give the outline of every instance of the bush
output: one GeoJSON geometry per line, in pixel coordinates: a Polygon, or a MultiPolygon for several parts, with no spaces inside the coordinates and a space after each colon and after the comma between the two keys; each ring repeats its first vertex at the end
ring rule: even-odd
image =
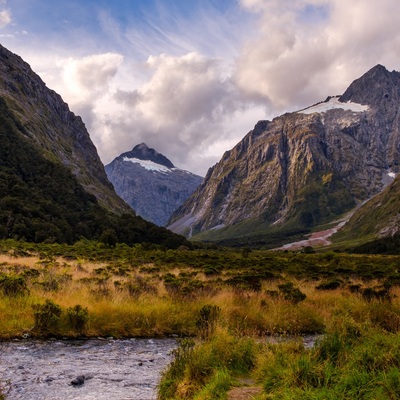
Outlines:
{"type": "Polygon", "coordinates": [[[277,285],[281,295],[282,294],[284,298],[284,299],[296,304],[302,301],[306,298],[306,295],[297,288],[295,287],[294,286],[292,282],[288,282],[283,284],[277,285]]]}
{"type": "Polygon", "coordinates": [[[75,306],[67,309],[67,314],[69,322],[72,328],[78,332],[78,333],[83,334],[86,328],[87,323],[89,319],[89,313],[87,308],[83,308],[80,304],[75,306]]]}
{"type": "Polygon", "coordinates": [[[34,329],[43,334],[54,333],[58,328],[62,311],[61,307],[52,301],[47,299],[44,304],[37,304],[32,306],[34,311],[34,320],[35,322],[34,329]]]}
{"type": "Polygon", "coordinates": [[[340,287],[342,283],[343,282],[339,279],[331,279],[331,280],[324,282],[321,283],[315,287],[318,290],[334,290],[340,287]]]}
{"type": "Polygon", "coordinates": [[[8,275],[2,274],[0,277],[0,289],[5,296],[12,297],[20,295],[23,295],[28,292],[28,290],[24,276],[18,275],[8,275]]]}
{"type": "Polygon", "coordinates": [[[200,337],[204,339],[208,339],[212,335],[214,334],[215,330],[220,314],[221,310],[219,306],[213,305],[208,305],[210,304],[204,306],[200,309],[199,316],[197,320],[196,325],[200,333],[200,337]]]}
{"type": "Polygon", "coordinates": [[[163,400],[179,398],[195,399],[204,398],[199,395],[204,389],[207,396],[213,387],[218,393],[211,397],[204,397],[212,399],[224,398],[222,392],[228,388],[231,377],[246,374],[254,367],[257,355],[261,346],[249,338],[237,338],[225,331],[219,329],[218,332],[207,341],[194,346],[194,342],[186,340],[181,342],[181,346],[174,352],[174,358],[167,371],[163,374],[159,389],[159,399],[163,400]]]}

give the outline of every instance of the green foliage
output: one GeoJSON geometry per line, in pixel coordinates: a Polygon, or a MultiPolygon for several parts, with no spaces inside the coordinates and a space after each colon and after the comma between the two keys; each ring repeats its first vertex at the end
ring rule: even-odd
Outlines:
{"type": "Polygon", "coordinates": [[[158,387],[158,398],[161,400],[168,400],[174,398],[178,385],[179,381],[184,378],[185,369],[187,364],[191,359],[195,343],[192,339],[181,339],[178,344],[178,347],[172,351],[172,361],[169,365],[167,370],[162,374],[162,378],[160,383],[158,387]]]}
{"type": "Polygon", "coordinates": [[[153,285],[148,282],[144,277],[138,275],[129,279],[125,285],[128,291],[129,295],[133,297],[134,298],[138,298],[141,294],[145,293],[156,294],[157,292],[157,288],[153,285]]]}
{"type": "Polygon", "coordinates": [[[200,394],[204,395],[210,391],[211,387],[218,388],[218,396],[222,396],[222,391],[228,388],[233,376],[236,376],[248,373],[255,365],[257,354],[260,348],[259,344],[252,340],[247,338],[236,338],[227,332],[221,330],[208,340],[195,346],[193,341],[181,343],[180,347],[175,351],[173,361],[163,375],[159,387],[159,400],[165,400],[175,398],[196,398],[201,399],[200,394]],[[186,391],[183,396],[177,393],[181,383],[185,383],[186,391]]]}
{"type": "Polygon", "coordinates": [[[296,304],[302,301],[306,298],[306,295],[297,288],[296,288],[292,282],[288,282],[278,285],[279,292],[283,295],[284,299],[296,304]]]}
{"type": "Polygon", "coordinates": [[[35,324],[33,328],[39,332],[39,333],[44,334],[56,333],[59,326],[60,321],[60,317],[62,313],[61,307],[52,301],[47,299],[44,304],[37,304],[33,305],[34,317],[35,324]]]}
{"type": "Polygon", "coordinates": [[[390,301],[390,297],[389,288],[382,287],[377,289],[368,287],[361,290],[362,297],[366,300],[370,302],[374,300],[383,301],[390,301]]]}
{"type": "Polygon", "coordinates": [[[88,308],[84,307],[80,305],[76,305],[73,307],[71,307],[66,310],[67,316],[70,324],[72,328],[78,332],[80,334],[84,334],[89,319],[89,315],[88,308]]]}
{"type": "Polygon", "coordinates": [[[202,307],[199,312],[199,316],[196,323],[201,338],[206,339],[210,338],[215,332],[216,327],[221,311],[220,307],[211,304],[207,304],[202,307]]]}
{"type": "Polygon", "coordinates": [[[105,209],[98,204],[96,197],[86,191],[67,167],[44,156],[43,150],[35,146],[34,142],[8,108],[4,100],[0,100],[0,239],[14,239],[38,243],[73,243],[83,238],[100,241],[109,246],[113,246],[117,243],[126,243],[130,245],[143,242],[163,244],[166,248],[176,248],[188,242],[181,236],[176,235],[164,228],[158,227],[132,214],[115,215],[105,209]]]}
{"type": "Polygon", "coordinates": [[[172,296],[196,296],[204,287],[203,282],[185,274],[181,273],[178,277],[171,273],[167,273],[163,278],[165,287],[168,293],[172,296]]]}
{"type": "Polygon", "coordinates": [[[252,290],[257,292],[261,290],[263,275],[257,274],[240,274],[242,275],[237,275],[225,281],[225,283],[226,283],[238,289],[247,290],[252,290]]]}
{"type": "Polygon", "coordinates": [[[223,370],[217,370],[211,377],[208,383],[198,392],[194,398],[194,400],[225,400],[227,391],[229,390],[233,382],[232,376],[229,371],[223,370]]]}
{"type": "Polygon", "coordinates": [[[339,288],[342,284],[343,283],[341,279],[334,278],[327,281],[325,281],[317,285],[316,288],[318,290],[334,290],[339,288]]]}
{"type": "Polygon", "coordinates": [[[28,290],[26,280],[24,276],[20,275],[14,275],[0,274],[0,289],[3,295],[11,297],[27,294],[28,290]]]}
{"type": "Polygon", "coordinates": [[[118,241],[118,237],[116,233],[113,229],[107,229],[103,231],[100,237],[99,241],[111,247],[115,247],[118,241]]]}
{"type": "Polygon", "coordinates": [[[353,325],[345,325],[330,332],[313,348],[309,350],[290,344],[278,346],[267,346],[260,354],[256,368],[256,377],[263,382],[265,394],[271,399],[351,399],[397,399],[399,395],[400,362],[399,364],[400,344],[397,335],[389,334],[369,327],[363,330],[355,329],[353,325]]]}

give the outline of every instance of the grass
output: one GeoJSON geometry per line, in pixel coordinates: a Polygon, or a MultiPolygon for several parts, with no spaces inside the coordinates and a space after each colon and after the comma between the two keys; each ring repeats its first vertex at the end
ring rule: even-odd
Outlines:
{"type": "Polygon", "coordinates": [[[164,374],[159,393],[160,399],[224,399],[229,388],[240,384],[242,377],[255,381],[263,390],[260,399],[396,398],[399,375],[397,360],[400,351],[396,342],[400,328],[400,257],[392,256],[339,254],[332,251],[319,254],[216,249],[190,249],[168,250],[151,245],[109,247],[98,243],[82,241],[73,246],[59,245],[36,245],[20,242],[2,241],[0,249],[0,339],[26,337],[148,337],[178,335],[183,340],[170,367],[164,374]],[[325,338],[315,349],[307,350],[300,343],[266,344],[264,338],[269,335],[283,337],[322,332],[325,338]],[[363,397],[356,397],[356,389],[361,391],[363,397]]]}
{"type": "Polygon", "coordinates": [[[8,242],[2,242],[3,253],[0,257],[0,311],[4,317],[0,322],[0,338],[18,337],[28,334],[32,336],[88,337],[107,336],[117,337],[178,335],[183,337],[200,335],[199,321],[201,308],[212,305],[218,308],[219,323],[238,335],[295,334],[322,332],[336,313],[346,310],[364,315],[372,314],[375,306],[370,301],[384,295],[391,301],[382,314],[393,313],[389,323],[396,324],[399,305],[398,299],[400,278],[398,257],[362,256],[341,255],[331,252],[320,254],[276,253],[261,251],[191,250],[175,250],[146,249],[141,246],[108,248],[103,245],[88,243],[79,243],[74,246],[48,245],[41,246],[8,242]],[[48,300],[61,308],[60,316],[48,316],[57,320],[50,329],[41,329],[34,311],[43,306],[48,300]],[[88,315],[85,321],[79,321],[82,316],[70,315],[76,307],[88,315]]]}
{"type": "Polygon", "coordinates": [[[239,378],[246,376],[248,381],[255,382],[262,389],[256,399],[263,400],[272,399],[397,399],[400,395],[400,344],[398,333],[389,332],[370,322],[359,322],[350,317],[338,319],[328,328],[324,337],[311,349],[305,349],[301,341],[291,341],[278,344],[271,344],[252,338],[238,338],[227,331],[219,331],[208,341],[199,343],[189,349],[182,346],[176,350],[174,360],[168,370],[164,372],[159,388],[159,399],[226,399],[227,390],[239,382],[239,378]]]}

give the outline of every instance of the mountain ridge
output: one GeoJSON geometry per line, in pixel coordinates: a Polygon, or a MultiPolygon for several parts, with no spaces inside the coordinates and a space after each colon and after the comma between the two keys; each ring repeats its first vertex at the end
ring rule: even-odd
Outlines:
{"type": "Polygon", "coordinates": [[[43,149],[44,153],[49,160],[59,160],[65,165],[70,168],[79,181],[89,193],[94,194],[101,204],[112,211],[118,214],[122,212],[132,213],[131,208],[116,195],[105,173],[103,164],[98,156],[96,148],[92,142],[81,117],[75,115],[58,93],[48,88],[43,81],[20,56],[16,55],[0,45],[0,96],[6,101],[7,106],[20,122],[23,127],[24,134],[43,149]]]}
{"type": "Polygon", "coordinates": [[[199,176],[175,167],[169,159],[144,143],[141,143],[128,152],[124,152],[104,168],[117,193],[143,218],[160,226],[165,226],[173,212],[187,199],[201,182],[203,178],[199,176]]]}
{"type": "Polygon", "coordinates": [[[193,235],[202,239],[224,237],[230,238],[249,237],[257,227],[264,226],[264,231],[280,229],[299,231],[329,222],[355,206],[380,192],[399,171],[400,122],[397,110],[400,99],[400,73],[390,72],[378,65],[353,82],[342,96],[328,97],[326,101],[299,111],[285,114],[270,121],[261,121],[231,150],[225,153],[219,162],[209,170],[203,183],[170,219],[169,229],[187,236],[193,235]],[[247,224],[250,228],[238,229],[247,224]]]}
{"type": "Polygon", "coordinates": [[[157,244],[174,248],[187,243],[184,238],[135,216],[134,210],[117,195],[107,177],[103,166],[82,120],[70,111],[67,105],[58,94],[48,88],[45,84],[20,57],[0,46],[0,239],[14,239],[32,242],[63,243],[73,243],[81,239],[96,240],[112,247],[121,242],[131,245],[144,242],[157,244]]]}

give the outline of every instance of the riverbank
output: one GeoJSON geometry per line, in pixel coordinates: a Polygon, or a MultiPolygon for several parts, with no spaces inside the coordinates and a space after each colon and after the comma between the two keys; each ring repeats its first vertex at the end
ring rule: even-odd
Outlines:
{"type": "MultiPolygon", "coordinates": [[[[113,248],[90,242],[80,242],[73,246],[57,245],[34,245],[7,241],[0,244],[0,338],[102,338],[163,337],[174,335],[188,340],[195,337],[197,345],[190,352],[195,355],[205,345],[211,355],[215,353],[210,343],[226,343],[217,347],[234,349],[237,343],[250,351],[249,360],[238,361],[241,367],[226,375],[225,361],[220,363],[214,380],[204,380],[202,387],[196,387],[196,393],[208,387],[222,386],[226,392],[230,387],[240,385],[237,374],[248,375],[255,380],[255,367],[260,361],[251,355],[262,337],[274,335],[282,336],[321,333],[328,335],[340,320],[347,320],[357,327],[368,327],[385,335],[398,334],[400,327],[400,257],[338,254],[333,252],[317,254],[305,254],[298,252],[278,252],[214,249],[181,249],[173,251],[141,245],[133,247],[118,245],[113,248]]],[[[183,376],[169,378],[171,387],[176,384],[181,389],[173,395],[177,398],[192,398],[184,396],[188,373],[185,366],[183,376]]],[[[209,359],[200,359],[200,366],[193,362],[190,374],[203,376],[201,362],[208,366],[209,359]]],[[[198,395],[197,400],[210,397],[198,395]]]]}
{"type": "Polygon", "coordinates": [[[228,399],[232,400],[303,399],[333,399],[337,400],[358,399],[396,399],[400,397],[400,341],[398,332],[390,332],[371,323],[359,322],[351,316],[339,316],[318,343],[310,348],[305,348],[301,341],[290,341],[279,344],[270,344],[249,338],[237,338],[227,332],[220,331],[206,341],[194,346],[189,343],[182,343],[167,371],[164,372],[159,388],[159,400],[175,399],[218,400],[228,399]]]}

